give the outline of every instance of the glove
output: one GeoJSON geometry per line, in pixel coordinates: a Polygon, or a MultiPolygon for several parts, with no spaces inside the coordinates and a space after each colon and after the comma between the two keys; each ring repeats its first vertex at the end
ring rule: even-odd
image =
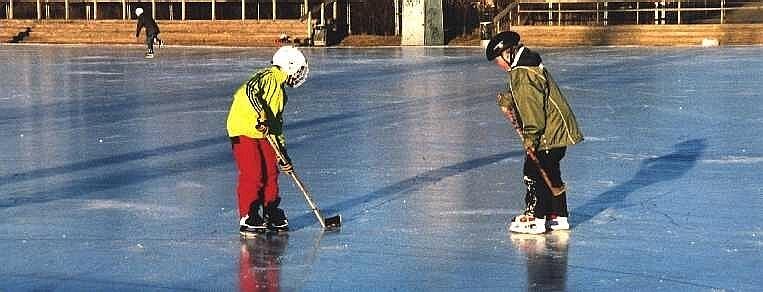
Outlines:
{"type": "Polygon", "coordinates": [[[256,129],[266,135],[267,135],[269,131],[269,127],[267,121],[268,120],[258,120],[257,124],[255,126],[256,129]]]}
{"type": "Polygon", "coordinates": [[[279,159],[278,165],[281,172],[287,173],[293,171],[293,166],[291,162],[291,160],[285,147],[281,147],[281,151],[283,155],[283,159],[279,159]]]}
{"type": "Polygon", "coordinates": [[[497,94],[496,101],[499,106],[503,109],[504,108],[508,108],[513,102],[513,97],[511,93],[512,92],[502,92],[497,94]]]}
{"type": "Polygon", "coordinates": [[[538,143],[535,142],[531,139],[526,138],[524,139],[523,140],[523,144],[524,148],[530,151],[535,152],[538,146],[538,143]]]}

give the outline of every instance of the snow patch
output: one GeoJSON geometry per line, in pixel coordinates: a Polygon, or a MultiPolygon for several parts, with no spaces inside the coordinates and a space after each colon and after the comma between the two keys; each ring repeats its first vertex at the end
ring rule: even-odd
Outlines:
{"type": "Polygon", "coordinates": [[[609,159],[622,160],[631,161],[649,159],[657,158],[659,156],[643,154],[621,153],[609,152],[608,154],[607,152],[609,159]]]}
{"type": "Polygon", "coordinates": [[[616,220],[617,215],[617,211],[615,209],[611,208],[607,208],[591,219],[590,222],[596,225],[605,224],[610,223],[616,220]]]}
{"type": "Polygon", "coordinates": [[[120,72],[114,72],[94,71],[69,71],[68,74],[88,75],[124,75],[124,73],[120,72]]]}
{"type": "Polygon", "coordinates": [[[699,161],[704,163],[715,164],[750,164],[763,163],[763,157],[738,156],[725,156],[718,159],[704,159],[699,161]]]}
{"type": "Polygon", "coordinates": [[[616,137],[601,137],[585,136],[584,139],[585,141],[592,142],[599,142],[612,141],[616,139],[616,137]]]}
{"type": "Polygon", "coordinates": [[[440,211],[440,215],[478,215],[482,216],[497,215],[508,215],[515,214],[519,211],[512,209],[483,209],[479,210],[457,210],[441,212],[440,211]]]}
{"type": "Polygon", "coordinates": [[[203,188],[206,186],[205,185],[198,182],[192,181],[179,181],[176,186],[178,187],[176,188],[203,188]]]}
{"type": "Polygon", "coordinates": [[[180,209],[176,207],[172,207],[150,204],[132,203],[113,200],[89,200],[83,205],[82,209],[89,210],[115,210],[146,213],[151,214],[156,214],[156,217],[160,217],[164,218],[171,217],[180,217],[182,213],[180,209]]]}

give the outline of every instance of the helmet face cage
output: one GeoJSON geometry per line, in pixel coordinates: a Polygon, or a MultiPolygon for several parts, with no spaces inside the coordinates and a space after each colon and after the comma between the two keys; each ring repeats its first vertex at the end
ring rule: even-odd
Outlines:
{"type": "Polygon", "coordinates": [[[299,50],[291,46],[283,46],[275,53],[272,60],[272,64],[276,65],[283,69],[287,75],[286,84],[291,87],[299,87],[307,78],[309,71],[307,60],[299,50]]]}
{"type": "Polygon", "coordinates": [[[301,86],[306,80],[309,73],[309,68],[306,62],[305,65],[301,66],[294,74],[289,75],[289,76],[286,81],[286,84],[291,87],[294,88],[301,86]]]}

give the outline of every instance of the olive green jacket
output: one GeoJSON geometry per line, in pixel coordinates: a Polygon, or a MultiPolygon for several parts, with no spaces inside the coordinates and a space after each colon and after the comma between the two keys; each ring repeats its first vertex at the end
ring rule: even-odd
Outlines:
{"type": "Polygon", "coordinates": [[[549,72],[540,64],[536,66],[513,66],[509,73],[509,79],[507,91],[512,94],[505,94],[498,100],[499,106],[513,109],[517,116],[522,132],[524,146],[533,146],[533,149],[542,150],[564,147],[578,143],[583,140],[583,135],[572,111],[563,94],[549,72]]]}

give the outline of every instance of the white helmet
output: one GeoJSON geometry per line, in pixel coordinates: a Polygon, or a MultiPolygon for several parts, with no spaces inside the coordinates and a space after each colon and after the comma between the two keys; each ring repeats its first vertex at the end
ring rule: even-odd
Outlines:
{"type": "Polygon", "coordinates": [[[272,64],[278,66],[286,72],[288,76],[286,83],[291,87],[299,87],[307,78],[309,71],[308,64],[304,55],[297,49],[291,46],[283,46],[273,55],[272,64]]]}
{"type": "Polygon", "coordinates": [[[141,16],[139,15],[143,14],[143,9],[139,7],[135,9],[135,12],[137,16],[141,16]]]}

